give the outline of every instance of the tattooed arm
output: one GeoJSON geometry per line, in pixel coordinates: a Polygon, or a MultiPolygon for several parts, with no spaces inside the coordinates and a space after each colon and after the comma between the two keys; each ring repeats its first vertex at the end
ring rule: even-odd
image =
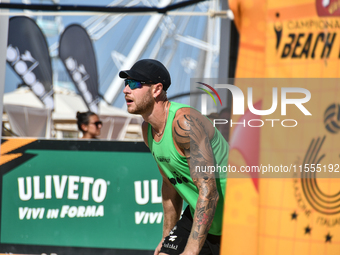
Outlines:
{"type": "Polygon", "coordinates": [[[209,137],[211,136],[211,128],[205,118],[200,114],[193,110],[187,108],[183,112],[183,114],[176,114],[173,126],[173,132],[174,140],[178,147],[185,154],[190,169],[190,173],[194,183],[197,186],[199,194],[193,220],[193,224],[189,238],[185,249],[182,255],[187,254],[198,254],[202,248],[213,220],[219,196],[216,186],[216,183],[214,173],[196,171],[196,166],[204,167],[205,166],[214,166],[214,159],[209,137]]]}

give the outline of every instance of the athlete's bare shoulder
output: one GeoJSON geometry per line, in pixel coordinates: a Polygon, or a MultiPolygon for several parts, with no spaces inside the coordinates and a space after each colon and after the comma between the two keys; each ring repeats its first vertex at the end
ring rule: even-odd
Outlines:
{"type": "MultiPolygon", "coordinates": [[[[186,108],[180,108],[176,113],[173,123],[172,127],[174,132],[176,130],[178,135],[183,135],[181,136],[189,135],[189,133],[188,133],[192,127],[193,124],[196,123],[195,125],[199,125],[204,131],[210,139],[214,136],[215,129],[209,119],[194,108],[184,107],[186,108]]],[[[176,133],[173,134],[176,135],[176,133]]]]}
{"type": "Polygon", "coordinates": [[[176,112],[172,125],[173,134],[174,140],[181,149],[188,150],[190,146],[190,131],[191,127],[190,122],[191,121],[190,117],[190,113],[191,109],[189,107],[187,108],[181,108],[176,112]]]}

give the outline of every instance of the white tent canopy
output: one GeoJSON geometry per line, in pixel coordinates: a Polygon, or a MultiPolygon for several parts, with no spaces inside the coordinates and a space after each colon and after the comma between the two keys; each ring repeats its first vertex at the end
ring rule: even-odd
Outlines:
{"type": "Polygon", "coordinates": [[[38,108],[32,107],[28,107],[19,105],[5,104],[4,106],[4,110],[7,114],[7,116],[13,132],[18,135],[22,136],[43,137],[50,138],[51,122],[51,109],[38,108]]]}
{"type": "MultiPolygon", "coordinates": [[[[123,140],[129,130],[134,129],[132,132],[139,133],[142,131],[132,124],[140,124],[143,119],[139,116],[130,114],[126,111],[106,104],[107,103],[100,103],[98,116],[104,122],[100,138],[105,139],[116,139],[123,140]]],[[[69,90],[57,87],[54,94],[55,108],[51,115],[55,130],[63,130],[76,131],[76,115],[77,111],[82,112],[88,111],[86,106],[80,95],[78,95],[74,92],[69,90]]],[[[5,93],[4,98],[5,111],[7,109],[11,109],[15,106],[16,111],[8,111],[7,113],[9,122],[13,131],[16,130],[31,130],[27,128],[17,127],[20,123],[11,121],[14,119],[18,119],[19,116],[14,116],[21,109],[26,115],[26,120],[30,113],[37,115],[37,109],[44,109],[43,103],[34,95],[32,91],[27,88],[20,88],[10,93],[5,93]]],[[[36,136],[36,133],[21,131],[20,136],[36,136]]],[[[33,123],[28,121],[22,121],[20,125],[27,125],[27,123],[33,123]]],[[[45,137],[49,136],[47,131],[45,137]]],[[[45,117],[45,121],[50,118],[45,117]]]]}

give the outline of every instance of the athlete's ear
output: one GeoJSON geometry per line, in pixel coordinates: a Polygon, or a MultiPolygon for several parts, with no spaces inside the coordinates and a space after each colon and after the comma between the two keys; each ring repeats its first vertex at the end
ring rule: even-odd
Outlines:
{"type": "Polygon", "coordinates": [[[154,84],[153,87],[153,97],[156,98],[160,95],[163,89],[163,84],[161,83],[156,83],[158,84],[154,84]]]}

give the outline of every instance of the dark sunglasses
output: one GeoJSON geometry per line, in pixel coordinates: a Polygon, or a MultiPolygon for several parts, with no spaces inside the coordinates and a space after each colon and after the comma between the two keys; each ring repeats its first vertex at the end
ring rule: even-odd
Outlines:
{"type": "Polygon", "coordinates": [[[124,80],[125,82],[125,86],[129,85],[130,89],[133,90],[137,88],[142,88],[143,85],[148,83],[144,81],[138,81],[131,79],[126,79],[124,80]]]}
{"type": "Polygon", "coordinates": [[[93,124],[96,125],[97,129],[98,127],[98,126],[103,124],[102,121],[97,121],[93,123],[89,123],[89,124],[93,124]]]}

